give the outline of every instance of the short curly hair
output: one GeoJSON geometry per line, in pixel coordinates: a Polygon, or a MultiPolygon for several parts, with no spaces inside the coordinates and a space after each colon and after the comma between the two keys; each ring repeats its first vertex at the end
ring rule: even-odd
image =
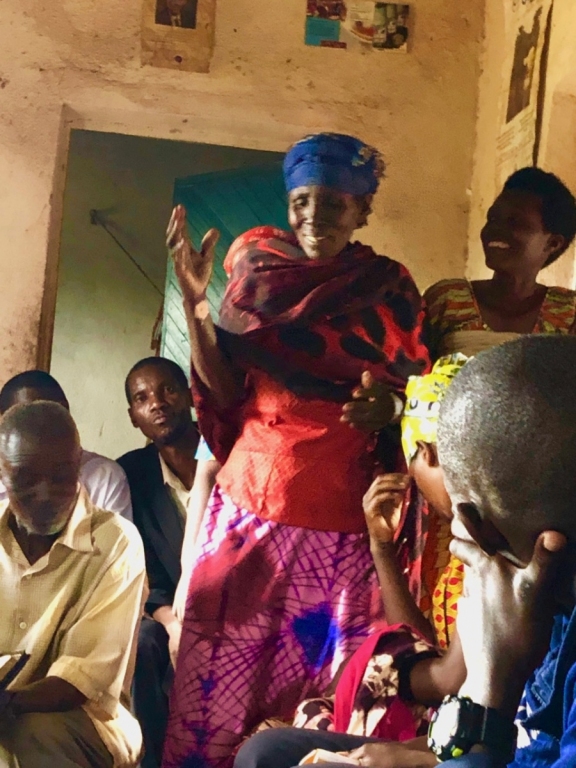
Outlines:
{"type": "Polygon", "coordinates": [[[565,242],[564,246],[550,256],[544,266],[548,266],[554,262],[566,251],[573,241],[576,235],[576,201],[574,196],[565,184],[554,174],[535,167],[525,167],[512,174],[504,184],[504,191],[522,191],[538,197],[541,201],[541,215],[543,224],[546,230],[552,234],[563,235],[565,242]]]}

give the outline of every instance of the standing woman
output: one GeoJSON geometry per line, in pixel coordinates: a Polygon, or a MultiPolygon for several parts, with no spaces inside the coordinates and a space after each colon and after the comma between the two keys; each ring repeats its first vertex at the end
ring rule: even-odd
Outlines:
{"type": "MultiPolygon", "coordinates": [[[[366,223],[384,166],[377,151],[351,136],[318,133],[291,147],[284,161],[291,234],[268,226],[249,231],[233,244],[224,262],[229,278],[217,326],[211,320],[206,299],[218,233],[211,229],[196,252],[186,232],[185,211],[177,207],[166,234],[182,291],[191,340],[193,389],[202,433],[222,466],[200,531],[190,584],[171,706],[171,716],[164,757],[164,768],[187,766],[230,766],[234,748],[258,723],[270,716],[290,717],[303,696],[318,693],[329,681],[341,662],[361,644],[379,607],[361,500],[374,475],[376,439],[401,415],[403,391],[408,377],[428,369],[428,352],[422,340],[423,311],[417,288],[405,267],[350,239],[354,231],[366,223]]],[[[398,459],[391,440],[380,440],[387,448],[385,460],[391,469],[398,459]]]]}

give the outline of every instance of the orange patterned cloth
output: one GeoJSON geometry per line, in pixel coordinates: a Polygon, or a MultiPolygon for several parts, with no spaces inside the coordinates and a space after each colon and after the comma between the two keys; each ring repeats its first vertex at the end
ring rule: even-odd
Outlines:
{"type": "MultiPolygon", "coordinates": [[[[491,331],[482,318],[471,282],[464,279],[449,279],[438,282],[427,290],[425,297],[428,318],[437,347],[442,348],[442,338],[451,333],[462,331],[491,331]]],[[[558,287],[550,287],[547,291],[532,333],[556,333],[567,334],[576,332],[576,291],[558,287]]]]}
{"type": "Polygon", "coordinates": [[[422,593],[420,601],[420,609],[433,625],[440,649],[447,649],[454,632],[458,600],[462,593],[464,572],[462,563],[450,554],[449,547],[451,539],[450,522],[431,513],[429,517],[429,527],[422,562],[422,593]]]}

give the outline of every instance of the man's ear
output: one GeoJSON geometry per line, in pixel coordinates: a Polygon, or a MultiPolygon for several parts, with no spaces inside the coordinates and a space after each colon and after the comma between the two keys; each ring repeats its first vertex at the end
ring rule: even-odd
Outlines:
{"type": "Polygon", "coordinates": [[[435,468],[439,466],[438,454],[436,444],[423,441],[416,441],[423,459],[429,468],[435,468]]]}
{"type": "Polygon", "coordinates": [[[132,409],[132,407],[130,406],[127,411],[132,425],[134,428],[138,428],[138,425],[137,425],[133,416],[132,409]]]}
{"type": "Polygon", "coordinates": [[[468,534],[488,556],[492,557],[498,552],[503,552],[510,551],[510,546],[507,540],[496,528],[491,521],[482,518],[476,506],[471,503],[460,503],[456,505],[456,516],[457,520],[466,530],[468,534]]]}

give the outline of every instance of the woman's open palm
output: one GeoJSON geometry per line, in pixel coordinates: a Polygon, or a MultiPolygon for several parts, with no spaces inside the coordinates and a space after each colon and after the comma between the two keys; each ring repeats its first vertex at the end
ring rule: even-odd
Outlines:
{"type": "Polygon", "coordinates": [[[212,275],[216,245],[219,238],[219,232],[215,229],[210,229],[203,238],[199,251],[195,249],[189,236],[186,223],[186,212],[183,206],[179,205],[174,208],[166,233],[166,242],[169,253],[173,261],[176,275],[185,297],[195,303],[205,298],[207,289],[212,275]]]}

